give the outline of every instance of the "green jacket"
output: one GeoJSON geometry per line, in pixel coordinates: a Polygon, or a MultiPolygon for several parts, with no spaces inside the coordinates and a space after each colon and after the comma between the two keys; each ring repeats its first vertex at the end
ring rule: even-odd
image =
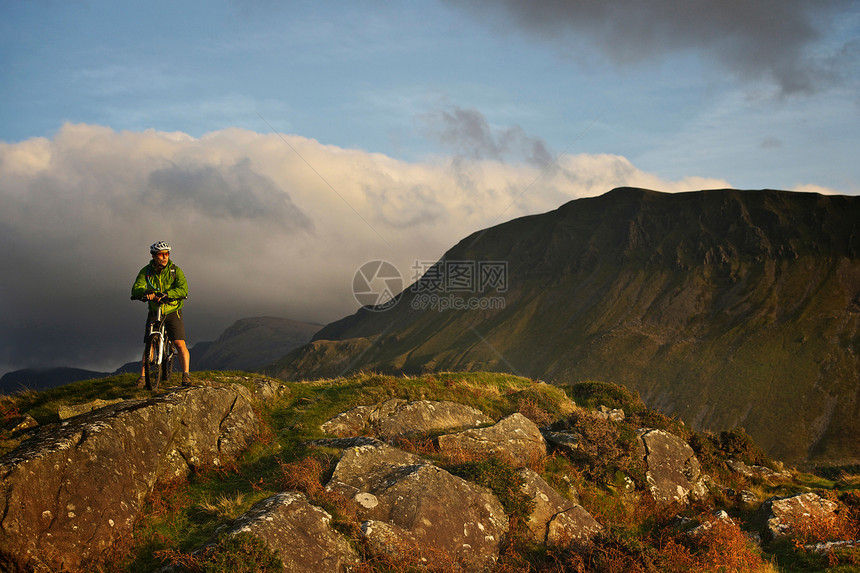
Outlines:
{"type": "MultiPolygon", "coordinates": [[[[166,303],[162,308],[162,313],[166,315],[179,310],[184,304],[184,299],[188,294],[188,285],[184,274],[180,268],[171,261],[160,271],[155,268],[154,261],[142,268],[138,274],[132,287],[131,296],[136,299],[152,292],[164,292],[171,298],[184,298],[172,303],[166,303]]],[[[157,311],[158,303],[153,300],[148,302],[151,313],[157,311]]]]}

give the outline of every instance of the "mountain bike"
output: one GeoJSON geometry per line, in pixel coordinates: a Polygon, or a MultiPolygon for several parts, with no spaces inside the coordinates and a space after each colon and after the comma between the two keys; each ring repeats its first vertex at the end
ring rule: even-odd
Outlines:
{"type": "MultiPolygon", "coordinates": [[[[174,302],[181,299],[162,296],[157,296],[159,302],[154,320],[150,325],[147,333],[143,357],[143,366],[146,388],[151,391],[157,390],[162,380],[169,382],[173,369],[173,364],[177,351],[173,343],[168,337],[162,309],[164,303],[174,302]]],[[[132,300],[139,300],[145,302],[150,302],[144,297],[132,297],[132,300]]]]}

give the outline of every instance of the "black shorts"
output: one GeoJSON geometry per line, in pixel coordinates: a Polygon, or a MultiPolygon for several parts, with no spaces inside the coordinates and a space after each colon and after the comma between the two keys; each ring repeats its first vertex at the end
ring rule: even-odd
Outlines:
{"type": "MultiPolygon", "coordinates": [[[[164,317],[168,338],[172,341],[185,341],[185,334],[184,323],[181,314],[181,309],[169,314],[164,317]]],[[[150,313],[147,319],[144,337],[145,344],[149,333],[150,326],[155,320],[155,313],[150,313]]]]}

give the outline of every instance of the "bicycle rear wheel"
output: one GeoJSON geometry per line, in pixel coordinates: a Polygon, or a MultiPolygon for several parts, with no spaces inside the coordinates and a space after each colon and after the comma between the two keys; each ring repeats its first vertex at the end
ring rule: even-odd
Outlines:
{"type": "Polygon", "coordinates": [[[161,349],[161,335],[158,333],[153,333],[147,340],[145,347],[144,358],[144,373],[146,384],[146,388],[152,392],[158,389],[162,376],[162,369],[159,363],[159,359],[164,357],[159,356],[161,349]]]}

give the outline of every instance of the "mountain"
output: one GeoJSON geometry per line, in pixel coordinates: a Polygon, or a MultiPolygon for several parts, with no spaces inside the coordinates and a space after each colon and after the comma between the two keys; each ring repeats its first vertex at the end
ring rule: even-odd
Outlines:
{"type": "MultiPolygon", "coordinates": [[[[254,317],[241,319],[226,329],[216,341],[199,342],[190,348],[192,370],[238,370],[251,371],[271,363],[309,341],[323,325],[273,317],[254,317]]],[[[22,389],[43,390],[87,379],[100,378],[113,374],[140,373],[140,360],[123,364],[114,372],[100,372],[68,367],[37,369],[24,369],[5,373],[0,380],[0,394],[11,394],[22,389]]]]}
{"type": "Polygon", "coordinates": [[[242,370],[251,371],[271,363],[308,342],[316,332],[323,328],[321,324],[306,323],[283,318],[271,317],[253,317],[239,320],[231,326],[214,342],[195,345],[195,353],[192,357],[191,363],[194,370],[242,370]]]}
{"type": "Polygon", "coordinates": [[[63,367],[39,369],[31,368],[8,372],[0,378],[0,395],[14,393],[24,389],[35,390],[39,391],[73,382],[104,377],[112,374],[108,372],[100,372],[76,368],[63,367]]]}
{"type": "Polygon", "coordinates": [[[769,190],[712,190],[675,194],[620,187],[602,196],[571,201],[553,212],[520,218],[473,234],[454,246],[422,279],[403,292],[388,310],[365,308],[320,330],[311,342],[265,370],[284,379],[335,376],[353,370],[414,373],[426,371],[505,371],[559,385],[594,379],[621,384],[638,392],[649,406],[682,419],[695,428],[715,431],[741,426],[772,456],[794,463],[857,463],[860,459],[860,362],[856,351],[860,302],[860,198],[769,190]],[[463,279],[472,270],[503,267],[505,280],[463,279]]]}

